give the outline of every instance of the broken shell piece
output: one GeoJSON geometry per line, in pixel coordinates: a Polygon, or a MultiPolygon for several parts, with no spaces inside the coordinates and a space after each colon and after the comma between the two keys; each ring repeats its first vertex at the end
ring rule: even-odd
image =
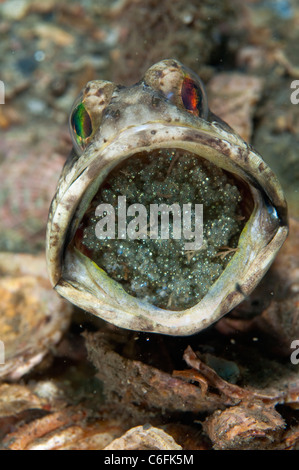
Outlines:
{"type": "Polygon", "coordinates": [[[81,308],[119,327],[134,330],[183,336],[193,334],[206,328],[231,310],[252,292],[272,263],[288,233],[287,206],[281,186],[274,174],[259,154],[225,123],[209,110],[206,93],[199,77],[176,60],[164,60],[149,68],[139,83],[125,88],[107,81],[95,80],[86,85],[75,103],[70,116],[70,127],[74,148],[62,172],[50,210],[47,231],[47,262],[50,279],[57,292],[81,308]],[[182,237],[181,228],[187,220],[182,215],[189,213],[186,233],[182,237]],[[155,206],[157,215],[151,224],[151,206],[155,206]],[[202,206],[203,220],[197,217],[196,207],[202,206]],[[162,214],[169,216],[162,230],[162,214]],[[201,227],[203,235],[194,231],[201,227]],[[196,217],[193,230],[191,222],[196,217]],[[127,219],[139,213],[127,223],[127,219]]]}
{"type": "Polygon", "coordinates": [[[132,428],[119,438],[115,439],[113,442],[106,446],[104,450],[164,450],[162,451],[171,450],[180,450],[183,448],[176,443],[172,436],[171,436],[161,429],[150,425],[145,425],[132,428]]]}
{"type": "Polygon", "coordinates": [[[28,372],[41,361],[54,345],[59,341],[69,325],[72,308],[67,302],[57,296],[51,287],[46,276],[46,269],[44,257],[24,254],[0,253],[0,271],[2,275],[0,282],[0,296],[1,300],[0,311],[0,334],[1,344],[0,379],[16,380],[28,372]]]}
{"type": "Polygon", "coordinates": [[[232,407],[224,411],[217,411],[205,421],[204,428],[214,445],[215,449],[227,450],[232,449],[238,450],[261,449],[266,449],[275,443],[279,442],[285,423],[281,415],[273,407],[267,407],[263,404],[256,403],[251,405],[243,405],[232,407]]]}

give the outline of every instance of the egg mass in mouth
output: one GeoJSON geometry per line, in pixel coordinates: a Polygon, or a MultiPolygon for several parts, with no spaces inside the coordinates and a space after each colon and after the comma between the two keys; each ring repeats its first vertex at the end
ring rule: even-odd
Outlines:
{"type": "Polygon", "coordinates": [[[197,304],[206,294],[211,286],[221,275],[237,250],[239,237],[253,209],[253,199],[247,183],[209,161],[184,149],[174,148],[163,148],[144,152],[138,152],[115,167],[108,175],[97,191],[82,219],[73,241],[74,246],[106,272],[111,278],[119,283],[127,293],[160,308],[172,310],[183,310],[197,304]],[[191,210],[191,231],[195,239],[196,224],[202,223],[202,243],[199,249],[186,249],[190,245],[190,239],[186,240],[183,229],[180,237],[176,238],[174,224],[176,215],[170,210],[167,222],[169,238],[162,238],[161,229],[155,238],[150,232],[151,209],[153,205],[164,205],[171,207],[179,207],[183,222],[183,206],[189,203],[191,210]],[[127,226],[136,227],[136,238],[129,237],[127,231],[122,239],[118,237],[120,222],[120,200],[126,202],[126,208],[141,203],[146,210],[147,218],[141,228],[140,223],[140,211],[133,215],[127,215],[127,226]],[[111,207],[115,217],[115,229],[111,236],[100,239],[96,230],[97,224],[106,217],[107,211],[100,214],[98,209],[102,204],[104,208],[111,207]],[[197,219],[196,205],[202,205],[202,220],[197,219]]]}

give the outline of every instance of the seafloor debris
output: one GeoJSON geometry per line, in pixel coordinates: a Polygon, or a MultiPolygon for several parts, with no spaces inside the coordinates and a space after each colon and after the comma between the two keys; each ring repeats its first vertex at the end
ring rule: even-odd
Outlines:
{"type": "Polygon", "coordinates": [[[291,102],[291,95],[294,90],[291,87],[292,81],[298,78],[298,46],[299,42],[298,17],[298,4],[297,0],[277,1],[268,1],[258,0],[250,3],[247,11],[245,27],[247,32],[247,43],[245,47],[241,46],[237,54],[237,67],[245,73],[257,75],[263,77],[264,83],[263,93],[255,114],[253,140],[251,142],[278,176],[287,197],[291,214],[298,218],[299,213],[298,196],[298,189],[299,167],[298,162],[299,106],[291,102]]]}
{"type": "Polygon", "coordinates": [[[209,82],[208,89],[210,96],[209,106],[212,111],[230,125],[247,142],[251,141],[253,126],[252,122],[257,102],[260,99],[263,87],[263,82],[260,77],[254,76],[243,75],[239,73],[221,73],[214,76],[209,82]]]}
{"type": "MultiPolygon", "coordinates": [[[[164,371],[166,357],[162,357],[161,369],[145,363],[140,360],[126,357],[126,343],[130,343],[134,347],[134,338],[124,330],[118,330],[113,335],[109,335],[109,330],[105,332],[90,333],[86,334],[86,343],[90,358],[98,370],[97,377],[104,383],[104,392],[108,402],[120,403],[132,414],[138,414],[144,410],[154,415],[168,415],[172,413],[183,413],[190,412],[194,413],[211,412],[230,404],[238,403],[239,398],[235,399],[229,396],[223,397],[212,391],[207,392],[207,386],[203,388],[189,384],[182,372],[183,378],[171,373],[164,371]],[[122,351],[121,354],[115,351],[122,351]]],[[[198,381],[195,375],[190,378],[190,382],[198,381]]]]}
{"type": "Polygon", "coordinates": [[[176,417],[189,413],[191,427],[199,430],[203,425],[201,433],[196,438],[202,443],[205,434],[209,439],[211,447],[224,449],[293,448],[298,447],[297,411],[299,407],[299,382],[298,365],[291,363],[291,342],[297,336],[298,300],[297,278],[298,274],[298,222],[291,220],[290,237],[264,280],[264,290],[258,290],[229,316],[221,320],[215,327],[189,338],[178,338],[149,334],[139,334],[109,327],[95,333],[85,333],[86,343],[90,358],[97,368],[97,376],[103,383],[106,403],[112,404],[135,421],[157,423],[157,419],[170,423],[176,417]],[[277,312],[278,304],[280,314],[269,316],[269,308],[277,312]],[[291,335],[290,324],[294,328],[291,335]]]}
{"type": "Polygon", "coordinates": [[[249,298],[247,299],[227,317],[220,320],[216,327],[223,334],[232,335],[237,336],[240,332],[251,331],[254,337],[256,332],[258,337],[262,337],[262,341],[266,341],[267,347],[275,356],[290,357],[292,350],[291,345],[293,341],[299,339],[299,226],[299,222],[291,218],[289,236],[280,251],[269,272],[249,298]]]}
{"type": "MultiPolygon", "coordinates": [[[[136,359],[130,359],[124,356],[132,356],[132,352],[127,350],[129,344],[134,348],[134,338],[126,332],[112,332],[108,330],[104,333],[87,334],[87,346],[91,357],[98,369],[97,375],[103,382],[107,402],[122,410],[123,416],[127,415],[137,422],[156,422],[160,420],[171,422],[175,417],[189,413],[191,423],[198,428],[203,422],[203,429],[215,448],[235,449],[274,448],[279,445],[283,446],[285,432],[289,433],[290,429],[284,419],[285,411],[281,414],[274,408],[279,404],[297,408],[299,400],[299,378],[295,368],[264,357],[258,359],[259,353],[251,351],[250,347],[241,353],[243,357],[238,362],[238,356],[234,358],[242,373],[240,384],[232,384],[220,376],[227,375],[227,368],[231,369],[231,361],[218,360],[222,366],[217,372],[200,359],[200,354],[195,354],[191,347],[187,347],[184,354],[185,361],[192,368],[165,372],[136,359]],[[250,354],[254,354],[253,362],[247,361],[250,354]]],[[[149,337],[149,342],[157,343],[152,348],[158,348],[159,341],[162,352],[175,346],[163,338],[156,342],[156,338],[149,337]]],[[[165,367],[170,367],[161,358],[166,356],[160,353],[160,362],[165,367]]],[[[153,353],[145,359],[154,361],[153,353]]],[[[198,438],[198,442],[204,442],[202,433],[198,438]]],[[[133,355],[140,356],[140,350],[133,355]]]]}
{"type": "Polygon", "coordinates": [[[1,147],[0,164],[1,168],[0,179],[0,251],[31,252],[40,251],[44,246],[47,219],[49,207],[61,169],[64,163],[68,148],[67,140],[68,136],[63,129],[57,138],[57,128],[48,126],[42,129],[30,128],[22,132],[14,130],[1,137],[1,147]],[[2,153],[5,154],[5,158],[1,158],[2,153]]]}
{"type": "MultiPolygon", "coordinates": [[[[104,184],[92,201],[81,224],[83,233],[82,244],[88,251],[90,258],[129,293],[163,309],[185,309],[198,303],[209,290],[212,284],[222,273],[237,249],[237,242],[246,220],[242,208],[242,193],[238,188],[234,179],[205,159],[201,159],[185,151],[177,149],[161,149],[136,155],[115,171],[110,173],[104,184]],[[179,201],[181,205],[192,200],[191,219],[196,218],[193,206],[204,201],[205,222],[203,227],[204,249],[185,252],[184,241],[173,236],[172,242],[152,239],[147,233],[150,229],[146,227],[142,235],[146,237],[140,242],[132,244],[132,240],[99,239],[96,235],[95,225],[100,221],[96,208],[101,203],[116,203],[120,191],[124,195],[128,206],[138,200],[150,213],[152,204],[162,204],[166,201],[169,206],[179,201]],[[231,245],[225,253],[218,253],[227,245],[231,245]]],[[[170,231],[174,230],[174,226],[170,224],[170,231]]],[[[195,221],[191,231],[195,231],[195,221]]]]}
{"type": "Polygon", "coordinates": [[[132,428],[119,438],[116,439],[103,449],[106,450],[161,450],[165,451],[170,450],[180,450],[183,448],[176,443],[172,436],[171,436],[161,429],[148,425],[143,425],[132,428]]]}
{"type": "Polygon", "coordinates": [[[70,322],[71,306],[62,299],[58,297],[52,289],[47,278],[45,262],[44,257],[22,254],[0,253],[0,296],[1,300],[0,311],[0,336],[4,357],[0,365],[0,379],[17,380],[35,366],[40,363],[53,346],[57,344],[68,327],[70,322]]]}
{"type": "Polygon", "coordinates": [[[285,425],[284,421],[281,416],[275,409],[266,407],[262,404],[258,403],[254,403],[246,406],[241,405],[230,408],[222,412],[217,411],[205,421],[204,428],[212,441],[215,449],[235,449],[242,450],[258,448],[268,448],[280,439],[285,425]]]}
{"type": "MultiPolygon", "coordinates": [[[[298,294],[298,222],[291,220],[290,235],[265,279],[263,289],[257,291],[239,307],[213,327],[194,336],[177,338],[154,334],[140,334],[116,328],[101,321],[96,332],[86,331],[84,335],[89,356],[98,371],[88,371],[89,379],[95,374],[102,384],[104,397],[90,381],[91,388],[76,394],[69,383],[70,369],[67,365],[57,379],[56,367],[45,364],[42,375],[26,375],[23,385],[3,383],[0,388],[0,423],[2,448],[17,449],[102,449],[108,446],[155,446],[155,443],[141,444],[139,440],[148,425],[164,431],[183,449],[297,449],[299,444],[299,382],[298,365],[291,363],[290,356],[292,351],[289,344],[297,335],[298,302],[294,300],[298,294]],[[279,304],[281,315],[265,314],[279,304]],[[294,301],[293,308],[289,308],[290,301],[294,301]],[[293,324],[293,335],[288,329],[293,324]],[[118,437],[124,440],[112,443],[118,437]],[[91,401],[90,393],[95,397],[91,401]]],[[[19,277],[39,272],[40,266],[39,258],[24,256],[5,254],[0,258],[2,271],[9,258],[10,274],[19,277]]],[[[64,339],[52,354],[58,359],[59,354],[76,364],[73,380],[77,389],[87,382],[80,373],[80,368],[87,365],[83,351],[76,355],[69,347],[74,344],[75,335],[64,339]]],[[[60,311],[60,322],[64,313],[60,311]]]]}

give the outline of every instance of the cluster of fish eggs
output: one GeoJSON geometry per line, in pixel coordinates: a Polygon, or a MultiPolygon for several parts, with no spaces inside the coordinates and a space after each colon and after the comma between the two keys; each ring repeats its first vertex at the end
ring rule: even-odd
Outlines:
{"type": "Polygon", "coordinates": [[[220,275],[233,255],[244,224],[241,213],[241,194],[233,179],[221,169],[204,159],[180,149],[160,149],[151,152],[136,154],[110,174],[94,198],[85,217],[82,242],[87,249],[93,261],[106,271],[109,276],[121,284],[128,293],[158,307],[176,310],[181,310],[191,307],[200,301],[220,275]],[[148,236],[144,239],[98,239],[95,233],[95,227],[100,218],[95,215],[96,207],[102,203],[109,203],[114,207],[117,216],[118,196],[126,196],[127,206],[137,203],[143,204],[150,215],[150,204],[181,205],[191,203],[192,223],[193,231],[195,222],[194,209],[196,204],[203,204],[203,243],[200,250],[185,250],[186,238],[176,239],[171,237],[173,220],[169,218],[170,239],[152,239],[148,236]]]}

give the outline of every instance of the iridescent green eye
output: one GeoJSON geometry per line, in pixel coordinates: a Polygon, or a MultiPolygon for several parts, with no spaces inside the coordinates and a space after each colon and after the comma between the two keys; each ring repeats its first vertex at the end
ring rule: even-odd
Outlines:
{"type": "Polygon", "coordinates": [[[89,115],[82,101],[74,110],[72,114],[71,121],[71,125],[79,145],[84,146],[86,140],[92,133],[92,123],[89,115]]]}

